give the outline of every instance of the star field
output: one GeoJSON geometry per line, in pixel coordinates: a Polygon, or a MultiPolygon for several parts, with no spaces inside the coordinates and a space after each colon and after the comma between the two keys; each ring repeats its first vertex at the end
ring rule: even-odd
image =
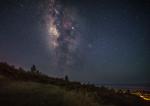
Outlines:
{"type": "Polygon", "coordinates": [[[144,83],[150,81],[150,43],[149,31],[150,25],[150,2],[147,0],[114,0],[113,2],[110,0],[31,0],[0,0],[0,61],[5,61],[18,67],[20,66],[28,70],[32,64],[35,64],[40,71],[51,76],[63,77],[66,73],[72,80],[77,80],[85,82],[102,83],[144,83]]]}

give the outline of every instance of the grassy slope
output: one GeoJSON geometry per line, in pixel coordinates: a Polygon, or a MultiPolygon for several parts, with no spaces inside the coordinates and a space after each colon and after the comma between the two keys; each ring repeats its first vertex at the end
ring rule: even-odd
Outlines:
{"type": "Polygon", "coordinates": [[[115,104],[112,106],[150,106],[149,104],[150,103],[143,100],[139,97],[132,95],[129,93],[124,93],[119,90],[120,91],[114,91],[114,89],[110,89],[103,87],[97,87],[93,85],[86,84],[82,84],[78,82],[72,82],[61,79],[56,78],[52,78],[42,74],[43,73],[35,73],[27,71],[25,71],[22,69],[17,69],[13,66],[11,66],[6,63],[0,63],[0,106],[103,106],[100,104],[105,104],[105,106],[109,104],[115,104]]]}
{"type": "MultiPolygon", "coordinates": [[[[71,91],[67,91],[64,89],[60,88],[60,87],[48,84],[43,84],[32,82],[11,81],[6,81],[3,85],[1,82],[0,93],[0,102],[1,106],[99,106],[93,99],[86,94],[84,94],[80,92],[71,91]]],[[[1,75],[1,79],[0,80],[4,79],[1,75]]]]}

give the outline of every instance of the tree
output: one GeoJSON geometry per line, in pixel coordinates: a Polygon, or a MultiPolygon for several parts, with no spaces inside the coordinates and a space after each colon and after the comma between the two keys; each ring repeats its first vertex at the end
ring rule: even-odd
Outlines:
{"type": "Polygon", "coordinates": [[[69,79],[67,75],[65,77],[65,81],[69,81],[69,79]]]}
{"type": "Polygon", "coordinates": [[[34,64],[31,68],[31,72],[35,73],[37,70],[35,65],[34,64]]]}

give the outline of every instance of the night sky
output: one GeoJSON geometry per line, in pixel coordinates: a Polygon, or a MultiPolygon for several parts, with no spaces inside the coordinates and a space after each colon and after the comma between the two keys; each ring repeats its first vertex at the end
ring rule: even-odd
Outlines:
{"type": "Polygon", "coordinates": [[[71,80],[83,81],[95,83],[141,83],[150,82],[150,0],[0,0],[0,62],[9,62],[7,63],[29,70],[34,63],[38,69],[43,73],[50,75],[50,76],[61,77],[68,75],[71,80]]]}

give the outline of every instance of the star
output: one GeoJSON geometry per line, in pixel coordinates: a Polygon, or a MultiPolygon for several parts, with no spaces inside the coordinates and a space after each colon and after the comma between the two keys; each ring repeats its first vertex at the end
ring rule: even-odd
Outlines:
{"type": "Polygon", "coordinates": [[[90,42],[88,45],[89,48],[92,48],[93,46],[90,42]]]}

